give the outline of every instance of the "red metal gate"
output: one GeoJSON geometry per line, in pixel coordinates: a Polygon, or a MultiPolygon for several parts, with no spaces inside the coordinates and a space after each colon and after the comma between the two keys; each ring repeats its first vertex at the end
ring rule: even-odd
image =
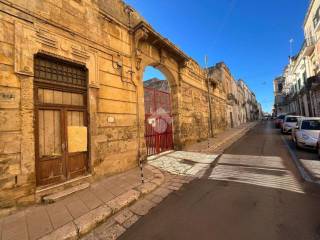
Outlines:
{"type": "Polygon", "coordinates": [[[170,93],[160,91],[156,89],[145,87],[144,90],[145,112],[145,135],[147,150],[147,155],[149,156],[161,153],[162,152],[173,149],[173,130],[172,125],[171,102],[170,93]]]}

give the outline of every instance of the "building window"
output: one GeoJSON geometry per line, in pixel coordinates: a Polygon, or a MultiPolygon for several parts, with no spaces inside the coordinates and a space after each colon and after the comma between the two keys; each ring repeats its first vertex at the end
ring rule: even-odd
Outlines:
{"type": "Polygon", "coordinates": [[[303,80],[304,84],[306,84],[307,78],[306,72],[304,72],[303,75],[303,80]]]}
{"type": "Polygon", "coordinates": [[[320,19],[319,16],[319,12],[320,8],[318,8],[315,13],[315,15],[313,19],[314,28],[316,28],[318,24],[320,19]]]}

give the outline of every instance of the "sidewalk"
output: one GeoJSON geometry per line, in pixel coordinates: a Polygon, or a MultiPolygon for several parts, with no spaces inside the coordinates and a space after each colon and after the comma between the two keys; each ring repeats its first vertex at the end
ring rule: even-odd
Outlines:
{"type": "Polygon", "coordinates": [[[295,151],[292,149],[286,139],[282,136],[281,135],[282,140],[285,144],[297,169],[302,179],[307,182],[320,185],[320,162],[319,160],[315,160],[303,159],[299,158],[295,151]]]}
{"type": "Polygon", "coordinates": [[[307,160],[299,159],[299,160],[306,171],[306,172],[309,176],[309,180],[314,183],[319,184],[320,184],[320,161],[318,160],[307,160]]]}
{"type": "Polygon", "coordinates": [[[251,123],[246,123],[241,125],[238,127],[230,129],[227,129],[227,130],[217,134],[212,138],[209,139],[209,149],[208,146],[208,142],[207,140],[197,143],[188,146],[183,149],[184,151],[197,152],[212,154],[221,154],[224,150],[235,142],[248,132],[251,129],[256,126],[258,122],[249,122],[251,123]]]}
{"type": "MultiPolygon", "coordinates": [[[[140,173],[139,167],[121,174],[107,178],[92,184],[86,189],[68,196],[52,204],[40,205],[29,207],[14,214],[0,219],[0,240],[14,240],[55,239],[59,240],[66,239],[77,239],[87,233],[99,224],[133,203],[143,196],[153,191],[165,181],[165,175],[155,168],[147,164],[144,169],[145,184],[141,184],[140,173]]],[[[127,210],[115,218],[118,222],[122,223],[121,228],[128,226],[137,219],[136,214],[131,213],[127,210]]],[[[163,196],[163,191],[159,194],[163,196]]],[[[154,201],[159,201],[159,197],[154,201]]],[[[138,205],[136,210],[139,211],[138,205]]]]}

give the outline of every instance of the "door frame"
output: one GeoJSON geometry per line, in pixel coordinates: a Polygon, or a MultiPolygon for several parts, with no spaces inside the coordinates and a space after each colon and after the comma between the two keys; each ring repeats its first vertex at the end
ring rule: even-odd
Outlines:
{"type": "MultiPolygon", "coordinates": [[[[49,109],[56,110],[60,110],[61,128],[61,134],[65,134],[61,138],[63,138],[67,141],[67,112],[70,111],[83,111],[84,115],[84,124],[87,128],[87,141],[86,172],[84,176],[91,173],[92,168],[91,161],[91,150],[90,127],[90,119],[88,77],[88,70],[85,65],[80,65],[82,64],[72,62],[57,58],[53,56],[41,54],[36,54],[35,57],[39,56],[48,59],[50,59],[54,62],[58,62],[63,63],[70,66],[80,67],[84,69],[84,71],[86,82],[85,86],[81,87],[73,86],[59,85],[59,83],[52,82],[52,83],[37,81],[35,76],[34,79],[33,93],[34,101],[34,126],[35,148],[35,164],[36,186],[40,187],[53,185],[60,184],[69,180],[73,178],[68,179],[67,159],[63,159],[63,173],[66,178],[61,180],[61,181],[48,184],[41,184],[40,177],[40,168],[39,163],[40,159],[39,144],[39,110],[43,109],[44,110],[49,109]],[[83,94],[83,106],[79,106],[63,104],[57,104],[39,103],[38,98],[38,88],[53,90],[82,94],[83,94]],[[65,115],[64,122],[63,119],[63,115],[65,115]]],[[[64,156],[68,154],[66,149],[64,156]]]]}

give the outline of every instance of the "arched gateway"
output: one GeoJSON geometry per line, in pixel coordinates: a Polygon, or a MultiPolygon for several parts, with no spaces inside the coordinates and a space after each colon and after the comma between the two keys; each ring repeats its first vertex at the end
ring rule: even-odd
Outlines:
{"type": "Polygon", "coordinates": [[[158,70],[152,67],[147,67],[144,76],[144,98],[145,120],[145,137],[147,152],[148,156],[161,153],[173,149],[173,123],[171,101],[171,97],[170,88],[165,76],[158,70]],[[153,69],[153,74],[148,74],[148,69],[153,69]],[[159,73],[160,79],[156,76],[152,76],[156,73],[159,73]]]}
{"type": "Polygon", "coordinates": [[[179,86],[180,74],[181,68],[185,67],[185,63],[190,59],[186,55],[170,42],[158,34],[148,25],[142,22],[135,27],[135,40],[134,51],[136,70],[136,81],[141,87],[141,96],[145,96],[141,100],[140,105],[144,105],[144,113],[140,113],[140,117],[145,120],[143,129],[145,138],[146,154],[151,155],[172,149],[179,148],[180,144],[179,105],[180,90],[179,86]],[[143,72],[147,66],[151,66],[162,72],[168,82],[170,92],[166,92],[152,88],[142,86],[143,72]]]}

